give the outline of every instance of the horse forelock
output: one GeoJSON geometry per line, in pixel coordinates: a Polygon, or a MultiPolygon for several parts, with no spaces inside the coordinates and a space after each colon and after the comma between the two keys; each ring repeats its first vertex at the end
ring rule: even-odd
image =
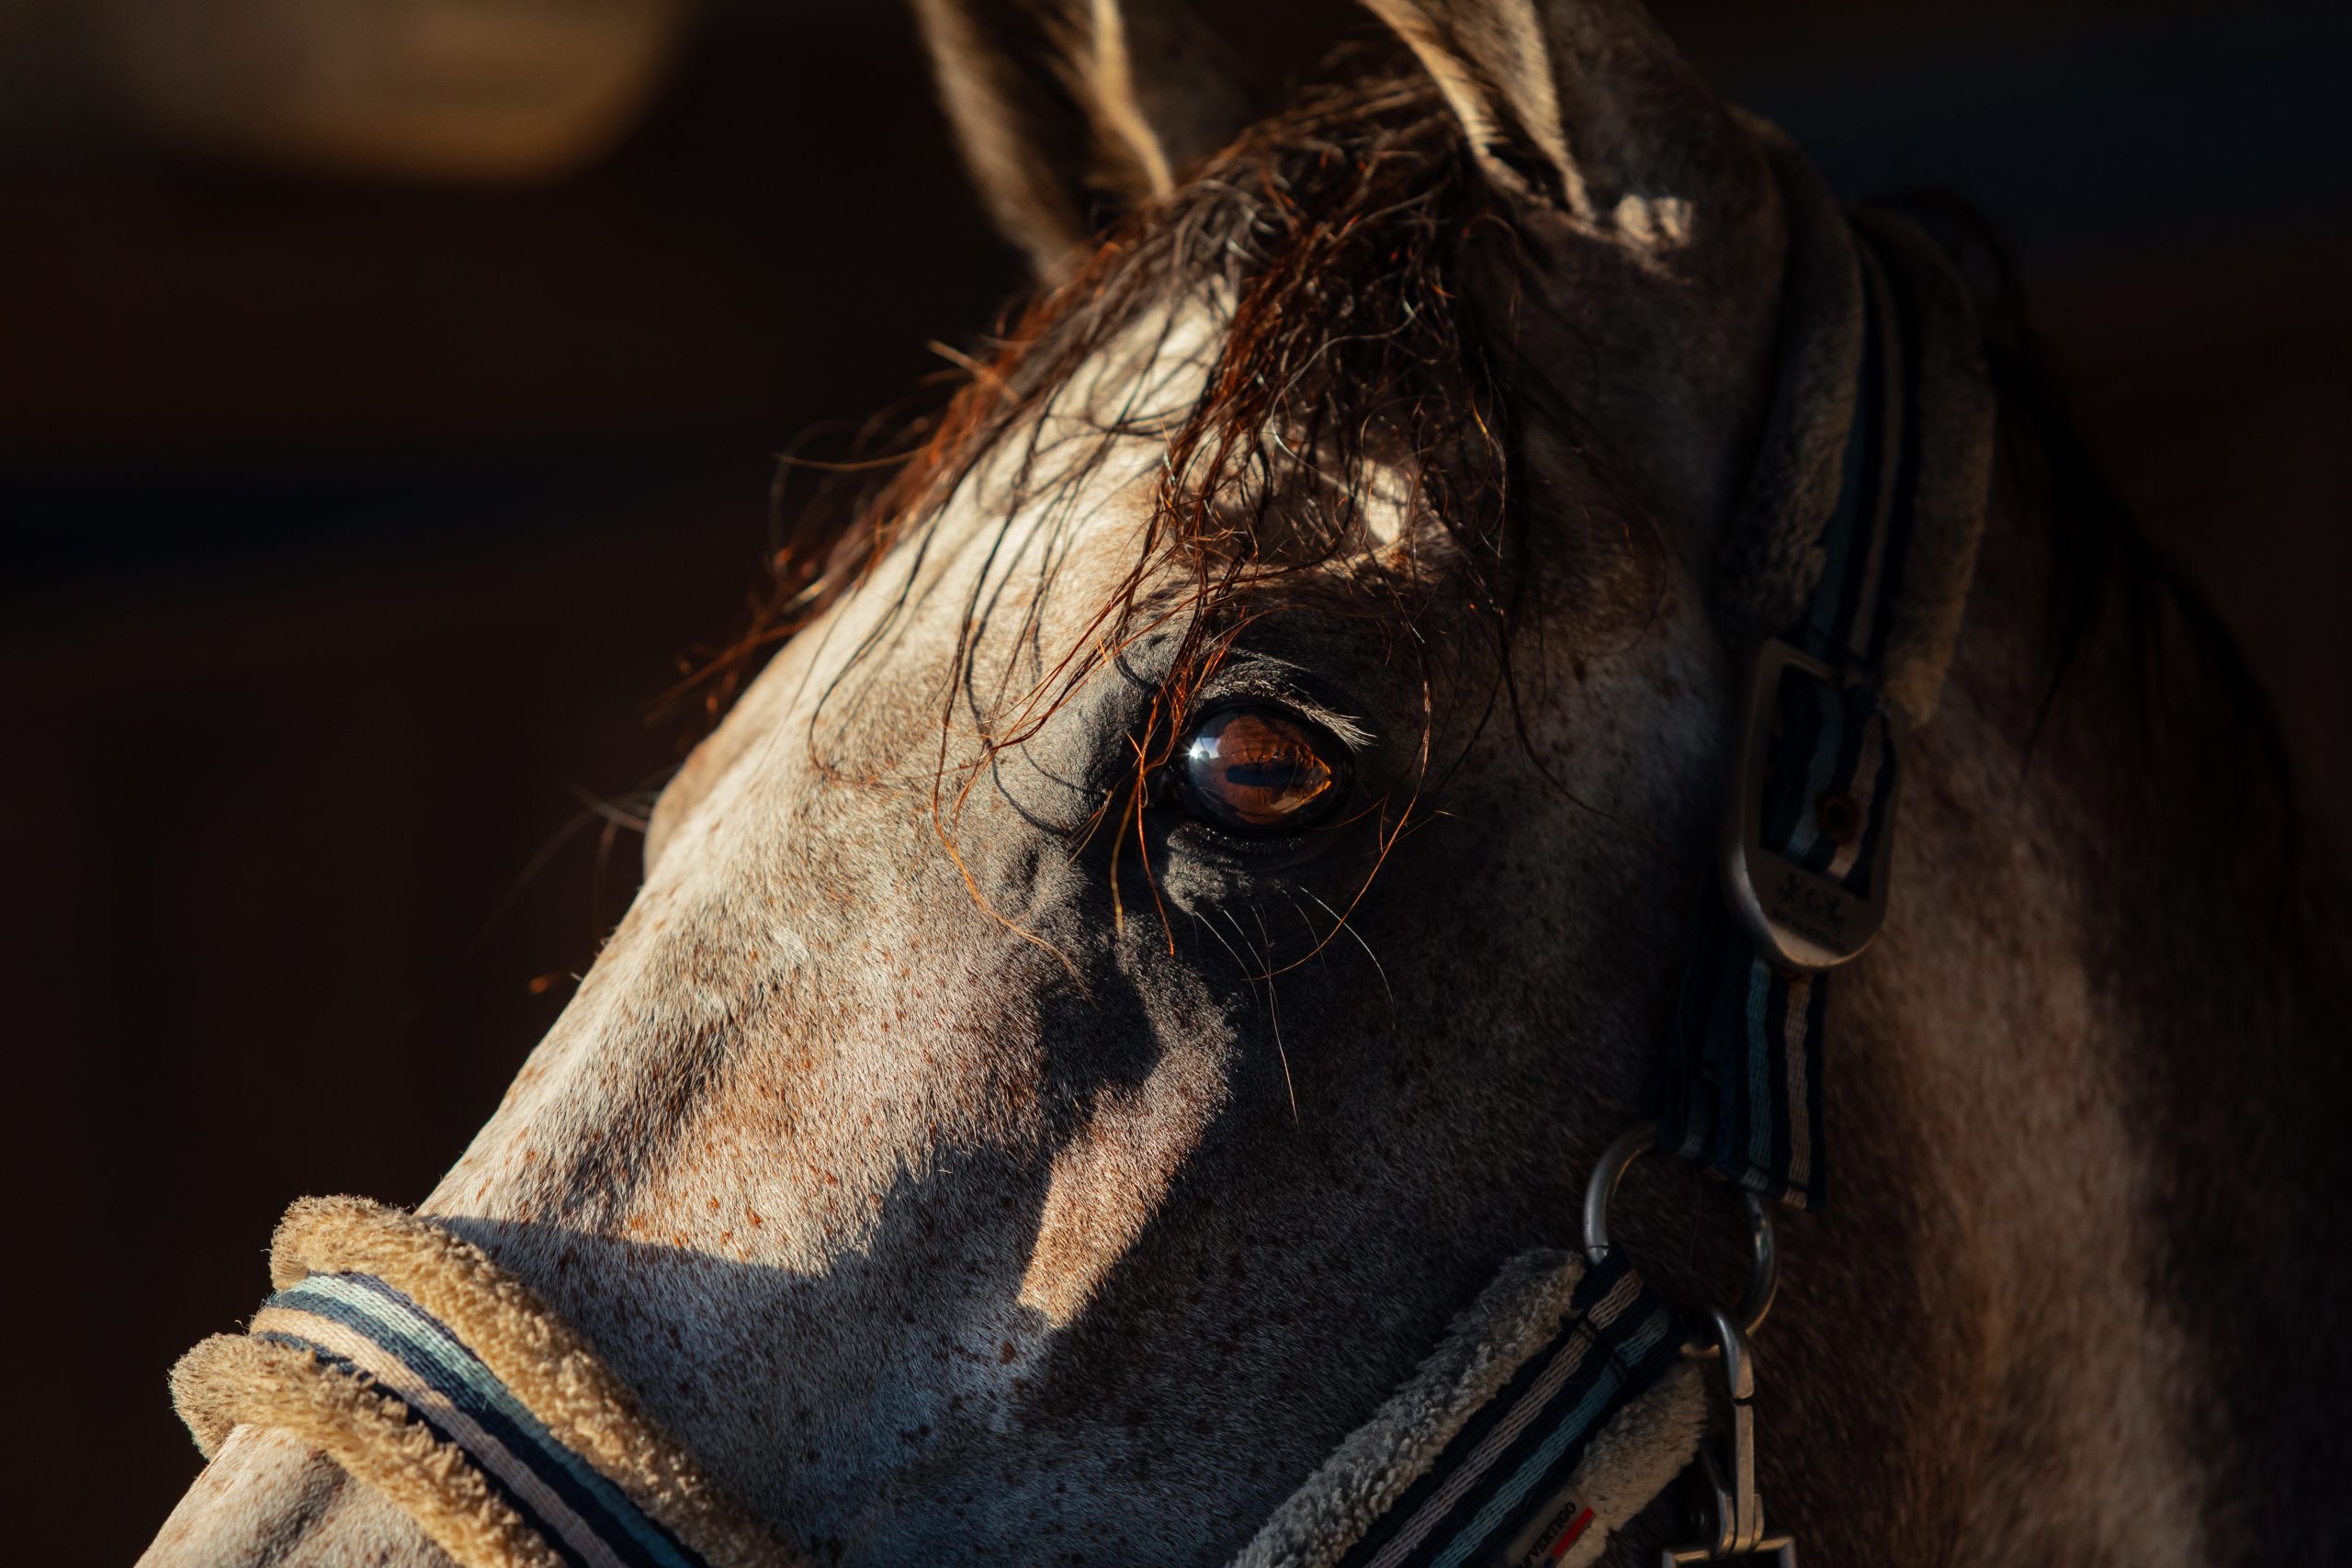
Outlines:
{"type": "MultiPolygon", "coordinates": [[[[890,596],[890,608],[830,679],[849,682],[911,604],[929,553],[973,546],[1037,563],[1033,589],[1012,592],[985,570],[972,582],[956,651],[941,676],[941,749],[930,779],[942,824],[1001,750],[1030,739],[1077,689],[1150,646],[1154,702],[1124,789],[1105,793],[1093,827],[1133,807],[1148,776],[1167,761],[1174,725],[1249,626],[1298,607],[1346,619],[1409,649],[1433,615],[1465,624],[1494,656],[1482,685],[1429,695],[1483,715],[1519,701],[1509,660],[1531,581],[1568,585],[1594,622],[1645,623],[1663,593],[1645,517],[1587,441],[1577,456],[1595,486],[1577,501],[1584,525],[1531,546],[1513,408],[1524,400],[1495,344],[1512,328],[1472,277],[1487,256],[1514,253],[1519,235],[1424,78],[1389,73],[1376,53],[1374,68],[1312,89],[1193,169],[1170,194],[1131,214],[1010,316],[984,358],[962,356],[945,403],[875,441],[896,454],[841,466],[872,480],[846,504],[810,506],[774,560],[776,589],[744,634],[695,678],[715,717],[763,654],[857,592],[890,596]],[[1133,478],[1146,499],[1129,558],[1071,581],[1062,549],[1100,503],[1106,466],[1142,449],[1151,472],[1133,478]],[[983,635],[1038,644],[1029,684],[973,692],[973,652],[983,635]],[[1075,636],[1038,645],[1047,590],[1084,593],[1075,636]],[[957,759],[944,744],[959,694],[978,743],[957,759]]],[[[1573,423],[1573,412],[1546,400],[1544,421],[1573,423]]]]}

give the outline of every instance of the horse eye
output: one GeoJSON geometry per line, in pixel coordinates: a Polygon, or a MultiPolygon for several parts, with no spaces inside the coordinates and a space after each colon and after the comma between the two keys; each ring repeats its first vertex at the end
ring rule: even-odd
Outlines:
{"type": "Polygon", "coordinates": [[[1170,765],[1182,800],[1201,818],[1219,827],[1248,833],[1299,830],[1327,818],[1343,798],[1348,760],[1346,749],[1323,728],[1286,709],[1267,705],[1222,707],[1200,718],[1180,738],[1170,765]]]}

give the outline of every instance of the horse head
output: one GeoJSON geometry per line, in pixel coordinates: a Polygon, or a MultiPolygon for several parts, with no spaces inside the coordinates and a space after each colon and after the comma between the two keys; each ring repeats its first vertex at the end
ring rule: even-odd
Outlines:
{"type": "MultiPolygon", "coordinates": [[[[1695,898],[1708,887],[1737,683],[1717,569],[1792,348],[1781,328],[1816,191],[1776,134],[1724,105],[1627,0],[1371,0],[1391,36],[1329,85],[1253,118],[1237,73],[1172,4],[921,2],[945,103],[991,213],[1035,261],[1038,290],[843,541],[791,581],[782,645],[664,792],[647,835],[645,884],[560,1019],[422,1209],[534,1287],[748,1506],[814,1561],[1221,1562],[1411,1370],[1507,1258],[1566,1241],[1594,1154],[1650,1107],[1695,898]]],[[[2132,1362],[2132,1456],[2064,1470],[2090,1518],[2171,1562],[2196,1536],[2193,1498],[2157,1487],[2134,1517],[2107,1501],[2177,1461],[2188,1424],[2145,1368],[2183,1366],[2182,1330],[2143,1303],[2136,1155],[2112,1106],[2059,1126],[1970,1131],[1975,1109],[2098,1053],[2068,896],[2003,847],[2064,839],[2056,806],[2017,834],[1984,827],[2041,693],[2018,611],[1963,652],[1949,739],[1902,873],[1927,908],[1888,935],[1853,1008],[1870,1057],[1836,1089],[1850,1212],[1792,1236],[1792,1409],[1841,1455],[1833,1479],[1783,1482],[1833,1519],[1925,1519],[1923,1424],[1973,1455],[2000,1450],[1999,1389],[2085,1387],[2132,1362]],[[2059,1157],[2076,1172],[2064,1209],[1990,1219],[2059,1157]],[[1994,1310],[2012,1287],[2067,1311],[1994,1310]]],[[[424,1563],[439,1554],[401,1514],[286,1437],[242,1427],[188,1496],[152,1561],[424,1563]]],[[[1627,1196],[1662,1279],[1713,1278],[1721,1236],[1696,1180],[1651,1179],[1627,1196]]],[[[2069,1452],[2095,1404],[2012,1444],[2018,1465],[2069,1452]]],[[[1831,1541],[1869,1542],[1882,1526],[1830,1522],[1831,1541]]]]}

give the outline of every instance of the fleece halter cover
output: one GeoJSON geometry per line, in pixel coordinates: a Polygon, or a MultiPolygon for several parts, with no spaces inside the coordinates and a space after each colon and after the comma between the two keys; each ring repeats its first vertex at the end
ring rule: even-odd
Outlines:
{"type": "MultiPolygon", "coordinates": [[[[1883,213],[1840,214],[1794,151],[1758,123],[1792,210],[1792,265],[1782,306],[1779,380],[1750,490],[1731,537],[1718,610],[1736,647],[1779,640],[1801,655],[1769,692],[1753,817],[1760,848],[1838,897],[1881,901],[1897,739],[1933,711],[1973,561],[1990,467],[1990,400],[1965,291],[1925,237],[1883,213]]],[[[402,1506],[462,1568],[783,1568],[801,1562],[656,1425],[582,1339],[477,1249],[429,1220],[347,1197],[300,1201],[287,1213],[272,1247],[273,1294],[244,1334],[204,1340],[173,1371],[175,1403],[208,1458],[241,1423],[285,1428],[402,1506]]],[[[1582,1568],[1690,1462],[1707,1424],[1707,1398],[1678,1319],[1617,1250],[1593,1265],[1576,1256],[1533,1252],[1510,1261],[1413,1377],[1261,1527],[1233,1568],[1582,1568]]],[[[1703,906],[1666,1069],[1660,1145],[1757,1193],[1815,1208],[1824,1194],[1820,1076],[1826,980],[1775,961],[1722,897],[1703,906]]]]}

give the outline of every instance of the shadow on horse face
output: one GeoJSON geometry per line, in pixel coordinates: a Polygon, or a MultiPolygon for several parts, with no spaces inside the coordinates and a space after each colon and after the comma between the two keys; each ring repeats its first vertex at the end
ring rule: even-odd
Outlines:
{"type": "Polygon", "coordinates": [[[1465,616],[1428,615],[1417,637],[1321,598],[1248,615],[1169,728],[1237,703],[1312,717],[1352,750],[1347,808],[1312,832],[1246,838],[1129,790],[1175,635],[1140,637],[946,793],[933,788],[943,670],[969,690],[1026,689],[990,660],[1048,662],[1093,616],[1088,557],[1130,558],[1133,524],[1106,505],[1041,600],[1036,635],[953,645],[965,630],[954,528],[993,539],[1001,519],[951,512],[940,525],[938,582],[899,594],[878,577],[786,648],[665,802],[646,888],[512,1096],[427,1205],[542,1292],[723,1479],[814,1547],[860,1561],[1016,1547],[1044,1532],[1102,1543],[1143,1528],[1173,1557],[1226,1551],[1397,1382],[1507,1255],[1568,1238],[1579,1159],[1642,1100],[1647,1050],[1674,963],[1676,911],[1702,859],[1659,860],[1705,795],[1713,731],[1699,718],[1667,725],[1679,759],[1636,715],[1671,688],[1685,706],[1709,701],[1703,639],[1668,616],[1629,649],[1564,623],[1520,669],[1524,716],[1498,694],[1498,653],[1465,616]],[[907,714],[915,745],[837,733],[907,714]]]}

